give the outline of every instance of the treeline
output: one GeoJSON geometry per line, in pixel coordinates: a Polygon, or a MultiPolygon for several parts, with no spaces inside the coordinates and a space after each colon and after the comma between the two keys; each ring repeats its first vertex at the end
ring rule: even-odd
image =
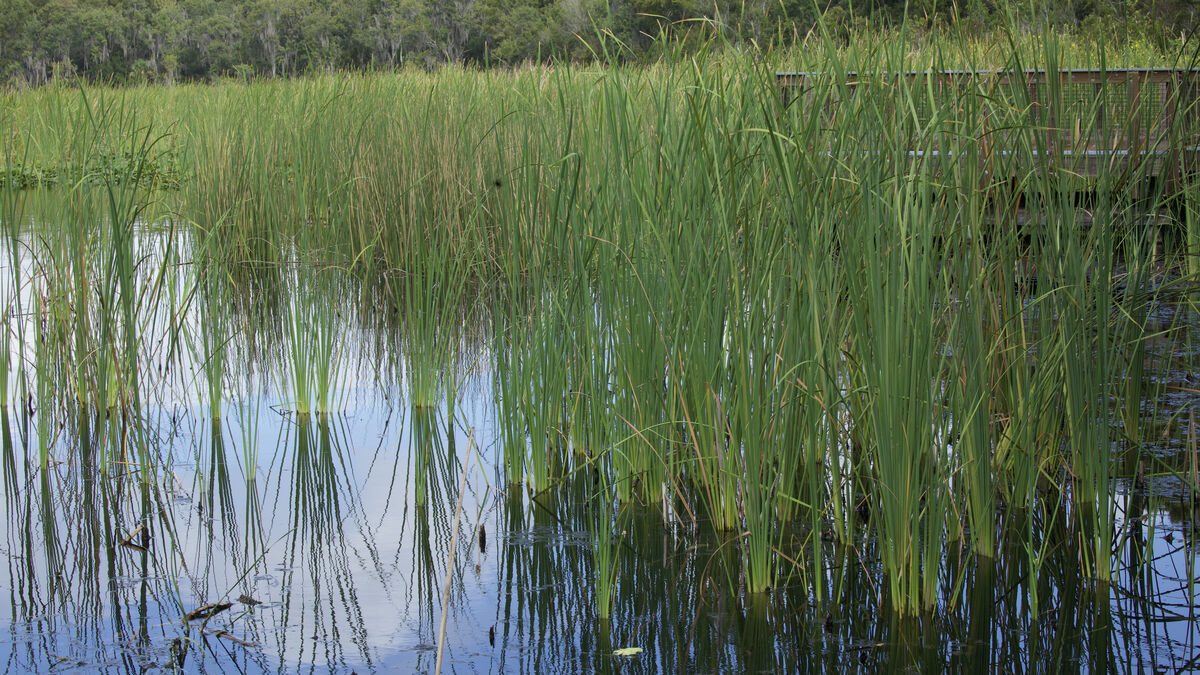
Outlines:
{"type": "Polygon", "coordinates": [[[606,49],[618,48],[625,57],[652,53],[663,31],[698,35],[720,29],[733,43],[777,44],[803,39],[822,13],[829,28],[847,35],[859,29],[915,20],[930,25],[954,23],[983,30],[1001,14],[1027,21],[1051,22],[1101,35],[1115,22],[1151,38],[1174,39],[1195,26],[1198,12],[1195,0],[1038,0],[1010,6],[1003,0],[818,0],[638,0],[0,0],[0,82],[44,83],[58,76],[121,81],[179,81],[234,75],[285,77],[312,71],[351,68],[393,69],[410,63],[431,68],[442,63],[501,65],[556,59],[586,60],[606,49]]]}

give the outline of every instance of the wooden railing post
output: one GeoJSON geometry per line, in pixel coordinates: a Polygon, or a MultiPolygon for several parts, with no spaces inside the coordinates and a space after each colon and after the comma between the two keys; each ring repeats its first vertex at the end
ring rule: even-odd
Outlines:
{"type": "MultiPolygon", "coordinates": [[[[878,84],[890,86],[906,82],[920,93],[920,115],[924,115],[926,102],[933,106],[956,101],[964,84],[987,89],[990,95],[1013,100],[1028,96],[1025,124],[1034,128],[1037,157],[1032,159],[1040,168],[1063,166],[1087,175],[1122,172],[1125,177],[1156,176],[1174,191],[1199,168],[1200,154],[1197,150],[1200,119],[1196,96],[1200,95],[1200,70],[1142,69],[1111,70],[995,71],[980,73],[961,71],[930,71],[875,74],[878,84]],[[1121,107],[1125,114],[1115,113],[1121,107]]],[[[839,106],[851,106],[861,77],[871,78],[871,73],[844,73],[842,81],[823,82],[831,73],[777,73],[784,105],[816,106],[827,118],[837,114],[839,106]]],[[[982,159],[992,180],[1005,163],[999,153],[1011,151],[1011,140],[1002,126],[988,119],[990,105],[972,106],[973,114],[985,116],[978,129],[982,159]]],[[[919,155],[935,157],[946,148],[941,136],[928,147],[913,150],[933,150],[919,155]]]]}
{"type": "Polygon", "coordinates": [[[1126,157],[1132,159],[1141,146],[1141,132],[1140,117],[1142,78],[1136,74],[1127,74],[1127,87],[1129,99],[1129,111],[1126,123],[1127,128],[1125,149],[1128,153],[1126,157]]]}

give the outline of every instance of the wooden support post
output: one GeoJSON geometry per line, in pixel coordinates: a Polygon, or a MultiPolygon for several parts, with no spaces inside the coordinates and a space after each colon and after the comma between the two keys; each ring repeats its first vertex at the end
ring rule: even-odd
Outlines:
{"type": "Polygon", "coordinates": [[[1128,84],[1129,110],[1126,124],[1127,130],[1126,145],[1125,149],[1128,153],[1126,157],[1129,164],[1133,165],[1136,153],[1140,153],[1144,146],[1141,141],[1141,131],[1140,116],[1142,85],[1142,77],[1132,73],[1127,79],[1128,84]]]}
{"type": "Polygon", "coordinates": [[[1166,164],[1163,168],[1167,175],[1166,182],[1164,186],[1165,194],[1169,196],[1177,193],[1181,184],[1180,163],[1181,127],[1177,125],[1175,117],[1180,89],[1178,74],[1173,74],[1172,78],[1165,81],[1162,86],[1162,93],[1165,103],[1162,122],[1161,133],[1165,133],[1169,145],[1166,164]]]}

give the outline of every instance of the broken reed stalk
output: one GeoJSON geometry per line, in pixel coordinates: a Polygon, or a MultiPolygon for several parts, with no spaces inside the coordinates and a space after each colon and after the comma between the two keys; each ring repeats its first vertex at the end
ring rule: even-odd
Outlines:
{"type": "Polygon", "coordinates": [[[440,675],[444,646],[444,639],[448,614],[448,607],[456,548],[456,539],[460,520],[463,496],[469,465],[474,449],[474,432],[472,428],[468,443],[468,454],[467,459],[464,463],[462,477],[460,481],[460,489],[457,500],[450,541],[450,547],[442,600],[442,613],[438,635],[437,652],[434,675],[440,675]]]}

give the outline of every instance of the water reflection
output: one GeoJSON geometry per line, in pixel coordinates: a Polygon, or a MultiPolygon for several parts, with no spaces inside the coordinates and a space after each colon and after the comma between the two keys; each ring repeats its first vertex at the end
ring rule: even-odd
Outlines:
{"type": "MultiPolygon", "coordinates": [[[[472,425],[489,411],[488,375],[467,382],[459,405],[395,409],[383,403],[345,415],[292,415],[268,399],[240,399],[220,423],[202,412],[164,416],[147,442],[150,474],[137,463],[61,461],[89,443],[99,447],[121,437],[111,422],[88,417],[58,431],[44,468],[37,459],[38,420],[2,415],[6,574],[0,583],[11,599],[1,647],[6,672],[149,671],[285,673],[314,667],[335,672],[427,672],[433,669],[450,538],[457,536],[444,672],[803,672],[1014,668],[1035,672],[1184,668],[1194,651],[1194,513],[1134,490],[1120,507],[1125,515],[1118,577],[1099,595],[1078,582],[1077,537],[1070,518],[1052,511],[1003,513],[1004,528],[1035,531],[1040,559],[1021,546],[1002,547],[994,561],[950,550],[940,591],[950,601],[934,614],[902,622],[889,613],[874,541],[824,545],[814,576],[793,573],[767,595],[743,594],[735,536],[670,526],[656,509],[628,507],[618,516],[611,618],[597,614],[595,514],[588,506],[596,476],[586,471],[538,497],[497,487],[499,447],[468,442],[472,425]],[[460,530],[451,534],[459,477],[472,451],[460,530]],[[217,602],[231,605],[206,619],[184,617],[217,602]],[[626,646],[645,650],[632,658],[613,654],[626,646]]],[[[813,551],[803,529],[787,537],[813,551]]]]}

